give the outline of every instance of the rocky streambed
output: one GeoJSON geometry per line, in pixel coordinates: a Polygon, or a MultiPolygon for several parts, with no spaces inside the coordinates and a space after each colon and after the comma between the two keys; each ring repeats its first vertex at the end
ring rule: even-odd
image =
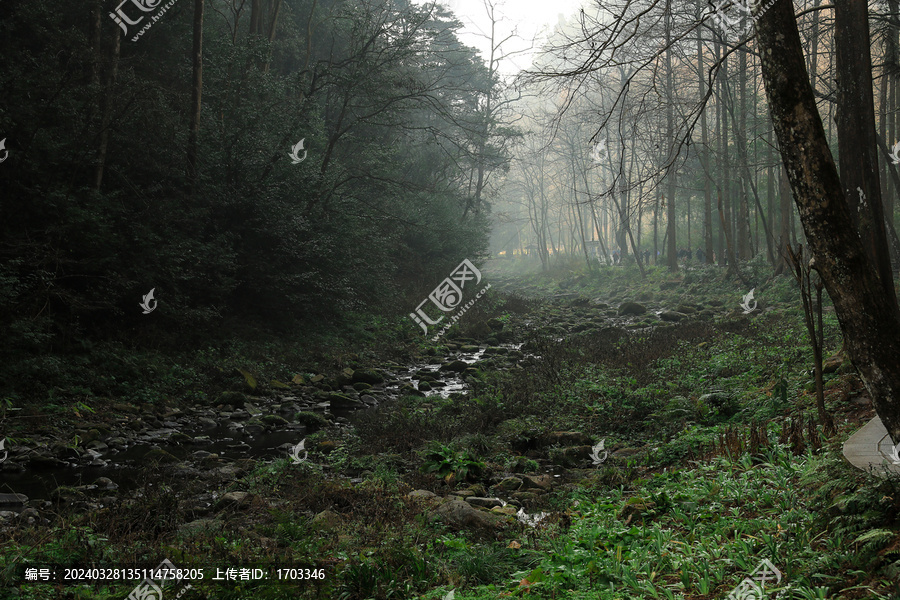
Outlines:
{"type": "MultiPolygon", "coordinates": [[[[350,428],[355,414],[383,406],[402,395],[441,396],[464,393],[477,371],[527,369],[536,358],[528,344],[514,343],[533,331],[555,340],[607,328],[642,329],[684,320],[704,320],[729,312],[719,300],[691,304],[682,302],[670,309],[614,298],[587,298],[564,292],[535,314],[522,319],[514,333],[495,318],[486,323],[485,334],[478,340],[455,340],[407,365],[386,364],[376,369],[345,369],[338,373],[296,377],[288,384],[274,382],[263,393],[228,391],[202,405],[177,407],[113,405],[103,414],[88,415],[70,431],[70,437],[34,434],[26,441],[6,441],[7,458],[0,463],[0,523],[41,518],[41,511],[61,502],[86,511],[115,505],[121,498],[144,485],[139,479],[143,467],[153,464],[164,465],[189,487],[191,511],[200,516],[220,503],[243,501],[218,494],[217,489],[249,472],[258,462],[288,458],[308,434],[330,426],[339,438],[341,428],[350,428]]],[[[457,491],[447,498],[510,516],[536,495],[546,493],[565,467],[585,466],[593,441],[577,432],[556,432],[563,437],[550,441],[556,459],[542,462],[543,473],[512,473],[491,483],[493,498],[482,488],[457,491]]],[[[330,448],[305,448],[326,451],[330,448]]]]}
{"type": "MultiPolygon", "coordinates": [[[[524,356],[516,345],[494,346],[449,343],[445,355],[426,356],[408,365],[389,364],[379,369],[346,369],[334,376],[296,377],[292,384],[270,388],[264,394],[225,392],[208,405],[178,408],[115,406],[111,414],[94,414],[75,426],[68,438],[37,434],[24,441],[6,440],[7,458],[0,463],[0,521],[36,518],[37,512],[59,501],[86,510],[114,505],[122,495],[140,487],[142,468],[152,464],[169,465],[181,476],[211,485],[230,481],[248,472],[258,462],[290,457],[293,449],[310,433],[328,427],[336,428],[336,438],[358,411],[372,410],[403,394],[444,397],[466,391],[467,381],[479,368],[514,368],[524,356]]],[[[196,509],[209,509],[218,500],[215,493],[205,491],[196,495],[196,509]]]]}

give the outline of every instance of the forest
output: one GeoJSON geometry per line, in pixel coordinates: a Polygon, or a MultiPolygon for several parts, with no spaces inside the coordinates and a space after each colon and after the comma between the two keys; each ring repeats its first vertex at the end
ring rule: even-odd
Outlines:
{"type": "Polygon", "coordinates": [[[6,0],[0,4],[0,415],[0,599],[186,599],[483,600],[501,598],[621,600],[900,599],[900,241],[895,224],[900,195],[900,0],[562,0],[554,6],[525,0],[6,0]]]}

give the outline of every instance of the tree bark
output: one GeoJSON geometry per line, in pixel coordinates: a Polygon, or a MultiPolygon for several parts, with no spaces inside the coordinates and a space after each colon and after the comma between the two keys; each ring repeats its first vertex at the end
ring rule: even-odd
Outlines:
{"type": "Polygon", "coordinates": [[[861,237],[871,260],[879,273],[885,295],[896,305],[896,301],[884,222],[878,166],[870,44],[867,0],[845,0],[835,3],[835,50],[838,82],[837,86],[838,104],[837,120],[839,149],[840,176],[845,196],[849,202],[851,218],[858,222],[861,237]]]}
{"type": "Polygon", "coordinates": [[[676,146],[674,132],[674,118],[673,109],[674,99],[671,36],[671,0],[667,0],[666,7],[666,66],[667,120],[667,135],[666,140],[669,145],[669,160],[673,162],[667,174],[668,184],[667,218],[668,254],[668,267],[670,271],[677,272],[678,268],[676,244],[676,230],[675,199],[677,187],[676,172],[674,165],[676,146]]]}
{"type": "Polygon", "coordinates": [[[876,410],[894,443],[900,443],[900,394],[900,312],[895,301],[885,295],[884,286],[855,229],[850,226],[851,216],[806,71],[800,37],[791,2],[775,2],[757,22],[763,78],[782,157],[787,170],[802,223],[813,258],[813,267],[818,271],[833,302],[846,342],[848,352],[869,392],[876,410]]]}
{"type": "Polygon", "coordinates": [[[117,76],[121,45],[121,34],[119,28],[115,28],[113,36],[109,68],[105,84],[105,88],[101,102],[101,118],[100,141],[97,149],[94,182],[94,189],[100,192],[104,174],[109,142],[109,132],[112,110],[112,99],[113,89],[117,76]]]}
{"type": "Polygon", "coordinates": [[[192,61],[193,65],[192,76],[192,94],[187,158],[188,176],[195,188],[198,173],[197,162],[198,154],[197,150],[201,110],[202,86],[202,48],[204,0],[194,0],[192,61]]]}

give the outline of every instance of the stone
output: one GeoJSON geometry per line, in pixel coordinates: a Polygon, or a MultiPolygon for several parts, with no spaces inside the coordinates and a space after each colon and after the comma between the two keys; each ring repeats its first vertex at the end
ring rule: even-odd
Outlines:
{"type": "Polygon", "coordinates": [[[40,521],[41,517],[39,512],[35,509],[29,507],[20,512],[18,516],[19,521],[27,524],[32,525],[40,521]]]}
{"type": "Polygon", "coordinates": [[[153,448],[144,455],[144,460],[153,462],[159,464],[173,464],[179,462],[179,459],[170,453],[159,448],[153,448]]]}
{"type": "Polygon", "coordinates": [[[328,421],[321,415],[317,413],[309,411],[303,411],[296,414],[294,418],[296,422],[306,427],[310,433],[317,431],[329,425],[328,421]]]}
{"type": "Polygon", "coordinates": [[[409,493],[407,496],[408,498],[417,499],[428,499],[437,498],[437,495],[432,492],[427,490],[420,489],[409,493]]]}
{"type": "Polygon", "coordinates": [[[330,394],[324,399],[329,402],[332,409],[337,409],[342,410],[363,408],[366,406],[362,401],[340,394],[330,394]]]}
{"type": "Polygon", "coordinates": [[[105,490],[116,490],[119,486],[110,479],[106,477],[99,477],[94,483],[98,489],[105,490]]]}
{"type": "Polygon", "coordinates": [[[310,523],[311,528],[318,531],[329,531],[337,529],[343,525],[344,521],[343,517],[339,514],[330,510],[324,510],[313,517],[310,523]]]}
{"type": "Polygon", "coordinates": [[[523,484],[521,489],[524,491],[526,490],[535,489],[550,490],[554,478],[547,474],[538,476],[524,475],[523,474],[522,479],[523,484]]]}
{"type": "Polygon", "coordinates": [[[844,362],[844,358],[842,354],[837,354],[828,358],[823,361],[823,373],[828,374],[836,372],[840,368],[844,362]]]}
{"type": "Polygon", "coordinates": [[[352,383],[366,383],[372,385],[379,384],[384,382],[384,377],[373,369],[359,369],[353,372],[352,383]]]}
{"type": "Polygon", "coordinates": [[[28,501],[28,497],[26,495],[18,493],[0,493],[0,505],[9,506],[24,505],[28,501]]]}
{"type": "Polygon", "coordinates": [[[532,503],[537,501],[541,498],[538,494],[533,491],[519,491],[512,494],[512,499],[520,503],[532,503]]]}
{"type": "Polygon", "coordinates": [[[490,498],[474,496],[470,496],[465,499],[465,501],[474,506],[477,506],[487,508],[501,507],[503,504],[501,500],[497,498],[490,498]]]}
{"type": "Polygon", "coordinates": [[[221,393],[218,398],[218,404],[229,405],[233,407],[243,407],[246,400],[246,395],[240,392],[227,391],[221,393]]]}
{"type": "Polygon", "coordinates": [[[422,380],[418,382],[418,390],[423,392],[432,390],[432,386],[429,382],[422,380]]]}
{"type": "Polygon", "coordinates": [[[557,448],[551,449],[549,458],[555,464],[566,467],[573,467],[590,458],[592,450],[592,446],[585,445],[583,446],[573,446],[562,448],[557,448]]]}
{"type": "Polygon", "coordinates": [[[686,315],[682,313],[674,311],[668,310],[664,310],[659,314],[659,318],[664,321],[671,322],[676,322],[680,321],[686,317],[686,315]]]}
{"type": "Polygon", "coordinates": [[[442,521],[449,526],[460,529],[495,530],[507,522],[506,518],[488,511],[479,509],[464,501],[453,499],[443,503],[431,512],[432,516],[442,521]]]}
{"type": "Polygon", "coordinates": [[[463,372],[469,367],[468,363],[461,360],[455,360],[444,364],[440,368],[441,371],[463,372]]]}
{"type": "Polygon", "coordinates": [[[495,488],[501,491],[506,492],[512,492],[522,488],[523,480],[517,477],[512,476],[505,478],[495,485],[495,488]]]}
{"type": "Polygon", "coordinates": [[[277,427],[287,425],[288,421],[282,417],[277,415],[268,414],[259,418],[265,426],[277,427]]]}
{"type": "Polygon", "coordinates": [[[255,497],[252,493],[240,491],[233,491],[225,494],[219,499],[216,507],[217,509],[230,508],[236,508],[240,509],[249,507],[255,497]]]}
{"type": "Polygon", "coordinates": [[[512,505],[508,504],[505,506],[500,506],[492,508],[491,512],[503,515],[515,517],[517,514],[517,508],[512,505]]]}
{"type": "Polygon", "coordinates": [[[636,302],[627,301],[620,304],[618,311],[618,315],[622,316],[629,315],[640,315],[648,312],[645,306],[636,302]]]}
{"type": "Polygon", "coordinates": [[[451,492],[451,495],[456,496],[462,498],[466,498],[477,495],[473,491],[468,489],[458,490],[451,492]]]}

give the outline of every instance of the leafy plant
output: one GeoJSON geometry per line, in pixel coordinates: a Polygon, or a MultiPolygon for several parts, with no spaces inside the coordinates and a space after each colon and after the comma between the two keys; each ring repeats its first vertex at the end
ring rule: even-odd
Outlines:
{"type": "Polygon", "coordinates": [[[421,469],[425,473],[433,473],[442,478],[448,483],[454,479],[462,481],[480,476],[483,472],[486,465],[478,460],[467,451],[455,451],[446,445],[439,445],[437,449],[430,452],[425,456],[425,461],[421,469]]]}

